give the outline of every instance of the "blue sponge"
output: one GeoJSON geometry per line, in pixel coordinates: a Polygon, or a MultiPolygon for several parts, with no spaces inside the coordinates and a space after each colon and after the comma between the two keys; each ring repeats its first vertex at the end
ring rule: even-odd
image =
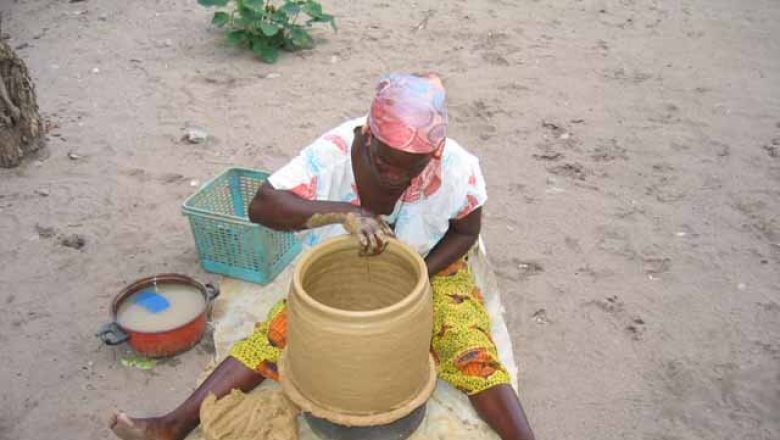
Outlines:
{"type": "Polygon", "coordinates": [[[159,313],[169,308],[171,303],[163,296],[151,290],[144,290],[137,294],[134,302],[139,305],[145,308],[152,313],[159,313]]]}

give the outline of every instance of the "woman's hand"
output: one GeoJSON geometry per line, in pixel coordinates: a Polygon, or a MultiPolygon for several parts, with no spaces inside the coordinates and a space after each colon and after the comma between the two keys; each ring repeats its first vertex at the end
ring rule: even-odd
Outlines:
{"type": "Polygon", "coordinates": [[[380,254],[386,248],[389,238],[394,237],[394,232],[383,219],[363,209],[356,211],[348,212],[319,213],[310,217],[306,223],[306,228],[314,228],[332,224],[342,224],[345,229],[351,234],[357,237],[361,245],[360,255],[365,256],[372,256],[380,254]]]}
{"type": "Polygon", "coordinates": [[[346,214],[343,224],[344,228],[351,234],[356,236],[359,240],[361,245],[361,250],[360,254],[364,256],[372,256],[377,255],[384,251],[388,243],[389,238],[394,237],[394,233],[387,223],[379,217],[366,212],[354,213],[351,212],[346,214]]]}

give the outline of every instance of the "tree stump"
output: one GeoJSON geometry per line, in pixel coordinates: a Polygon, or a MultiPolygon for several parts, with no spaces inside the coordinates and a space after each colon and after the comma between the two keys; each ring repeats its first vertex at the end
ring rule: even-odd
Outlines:
{"type": "Polygon", "coordinates": [[[43,124],[38,109],[34,87],[25,64],[5,42],[0,38],[0,167],[14,167],[20,164],[23,157],[41,148],[44,143],[44,135],[43,124]]]}

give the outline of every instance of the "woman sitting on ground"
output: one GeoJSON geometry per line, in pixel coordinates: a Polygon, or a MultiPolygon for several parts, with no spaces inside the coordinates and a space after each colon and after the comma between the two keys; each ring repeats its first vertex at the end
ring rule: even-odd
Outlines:
{"type": "MultiPolygon", "coordinates": [[[[347,232],[359,237],[365,255],[380,253],[391,235],[415,248],[425,259],[434,292],[434,332],[431,343],[439,377],[466,393],[478,413],[504,440],[530,440],[534,438],[518,398],[510,384],[510,376],[498,359],[497,349],[490,336],[490,322],[481,295],[464,257],[479,237],[483,205],[487,197],[478,160],[454,141],[446,138],[447,119],[444,88],[436,75],[389,74],[380,80],[368,116],[349,121],[322,136],[264,182],[250,206],[249,217],[254,222],[279,230],[308,230],[304,239],[308,246],[347,232]]],[[[277,361],[286,341],[286,304],[284,300],[272,308],[266,321],[257,327],[255,333],[235,345],[228,356],[197,390],[176,409],[161,417],[138,419],[119,412],[112,417],[111,428],[121,439],[148,440],[182,439],[199,424],[199,406],[210,392],[221,398],[235,388],[248,392],[267,378],[278,380],[277,361]]]]}

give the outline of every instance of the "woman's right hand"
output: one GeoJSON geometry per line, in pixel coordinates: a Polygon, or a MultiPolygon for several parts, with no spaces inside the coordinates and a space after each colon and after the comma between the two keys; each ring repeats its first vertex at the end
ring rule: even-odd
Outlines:
{"type": "Polygon", "coordinates": [[[361,249],[360,254],[364,256],[372,256],[377,255],[384,251],[388,243],[389,238],[394,237],[394,233],[387,223],[378,216],[369,213],[364,211],[359,212],[351,212],[347,214],[343,223],[344,228],[351,234],[356,236],[359,240],[361,245],[361,249]]]}

